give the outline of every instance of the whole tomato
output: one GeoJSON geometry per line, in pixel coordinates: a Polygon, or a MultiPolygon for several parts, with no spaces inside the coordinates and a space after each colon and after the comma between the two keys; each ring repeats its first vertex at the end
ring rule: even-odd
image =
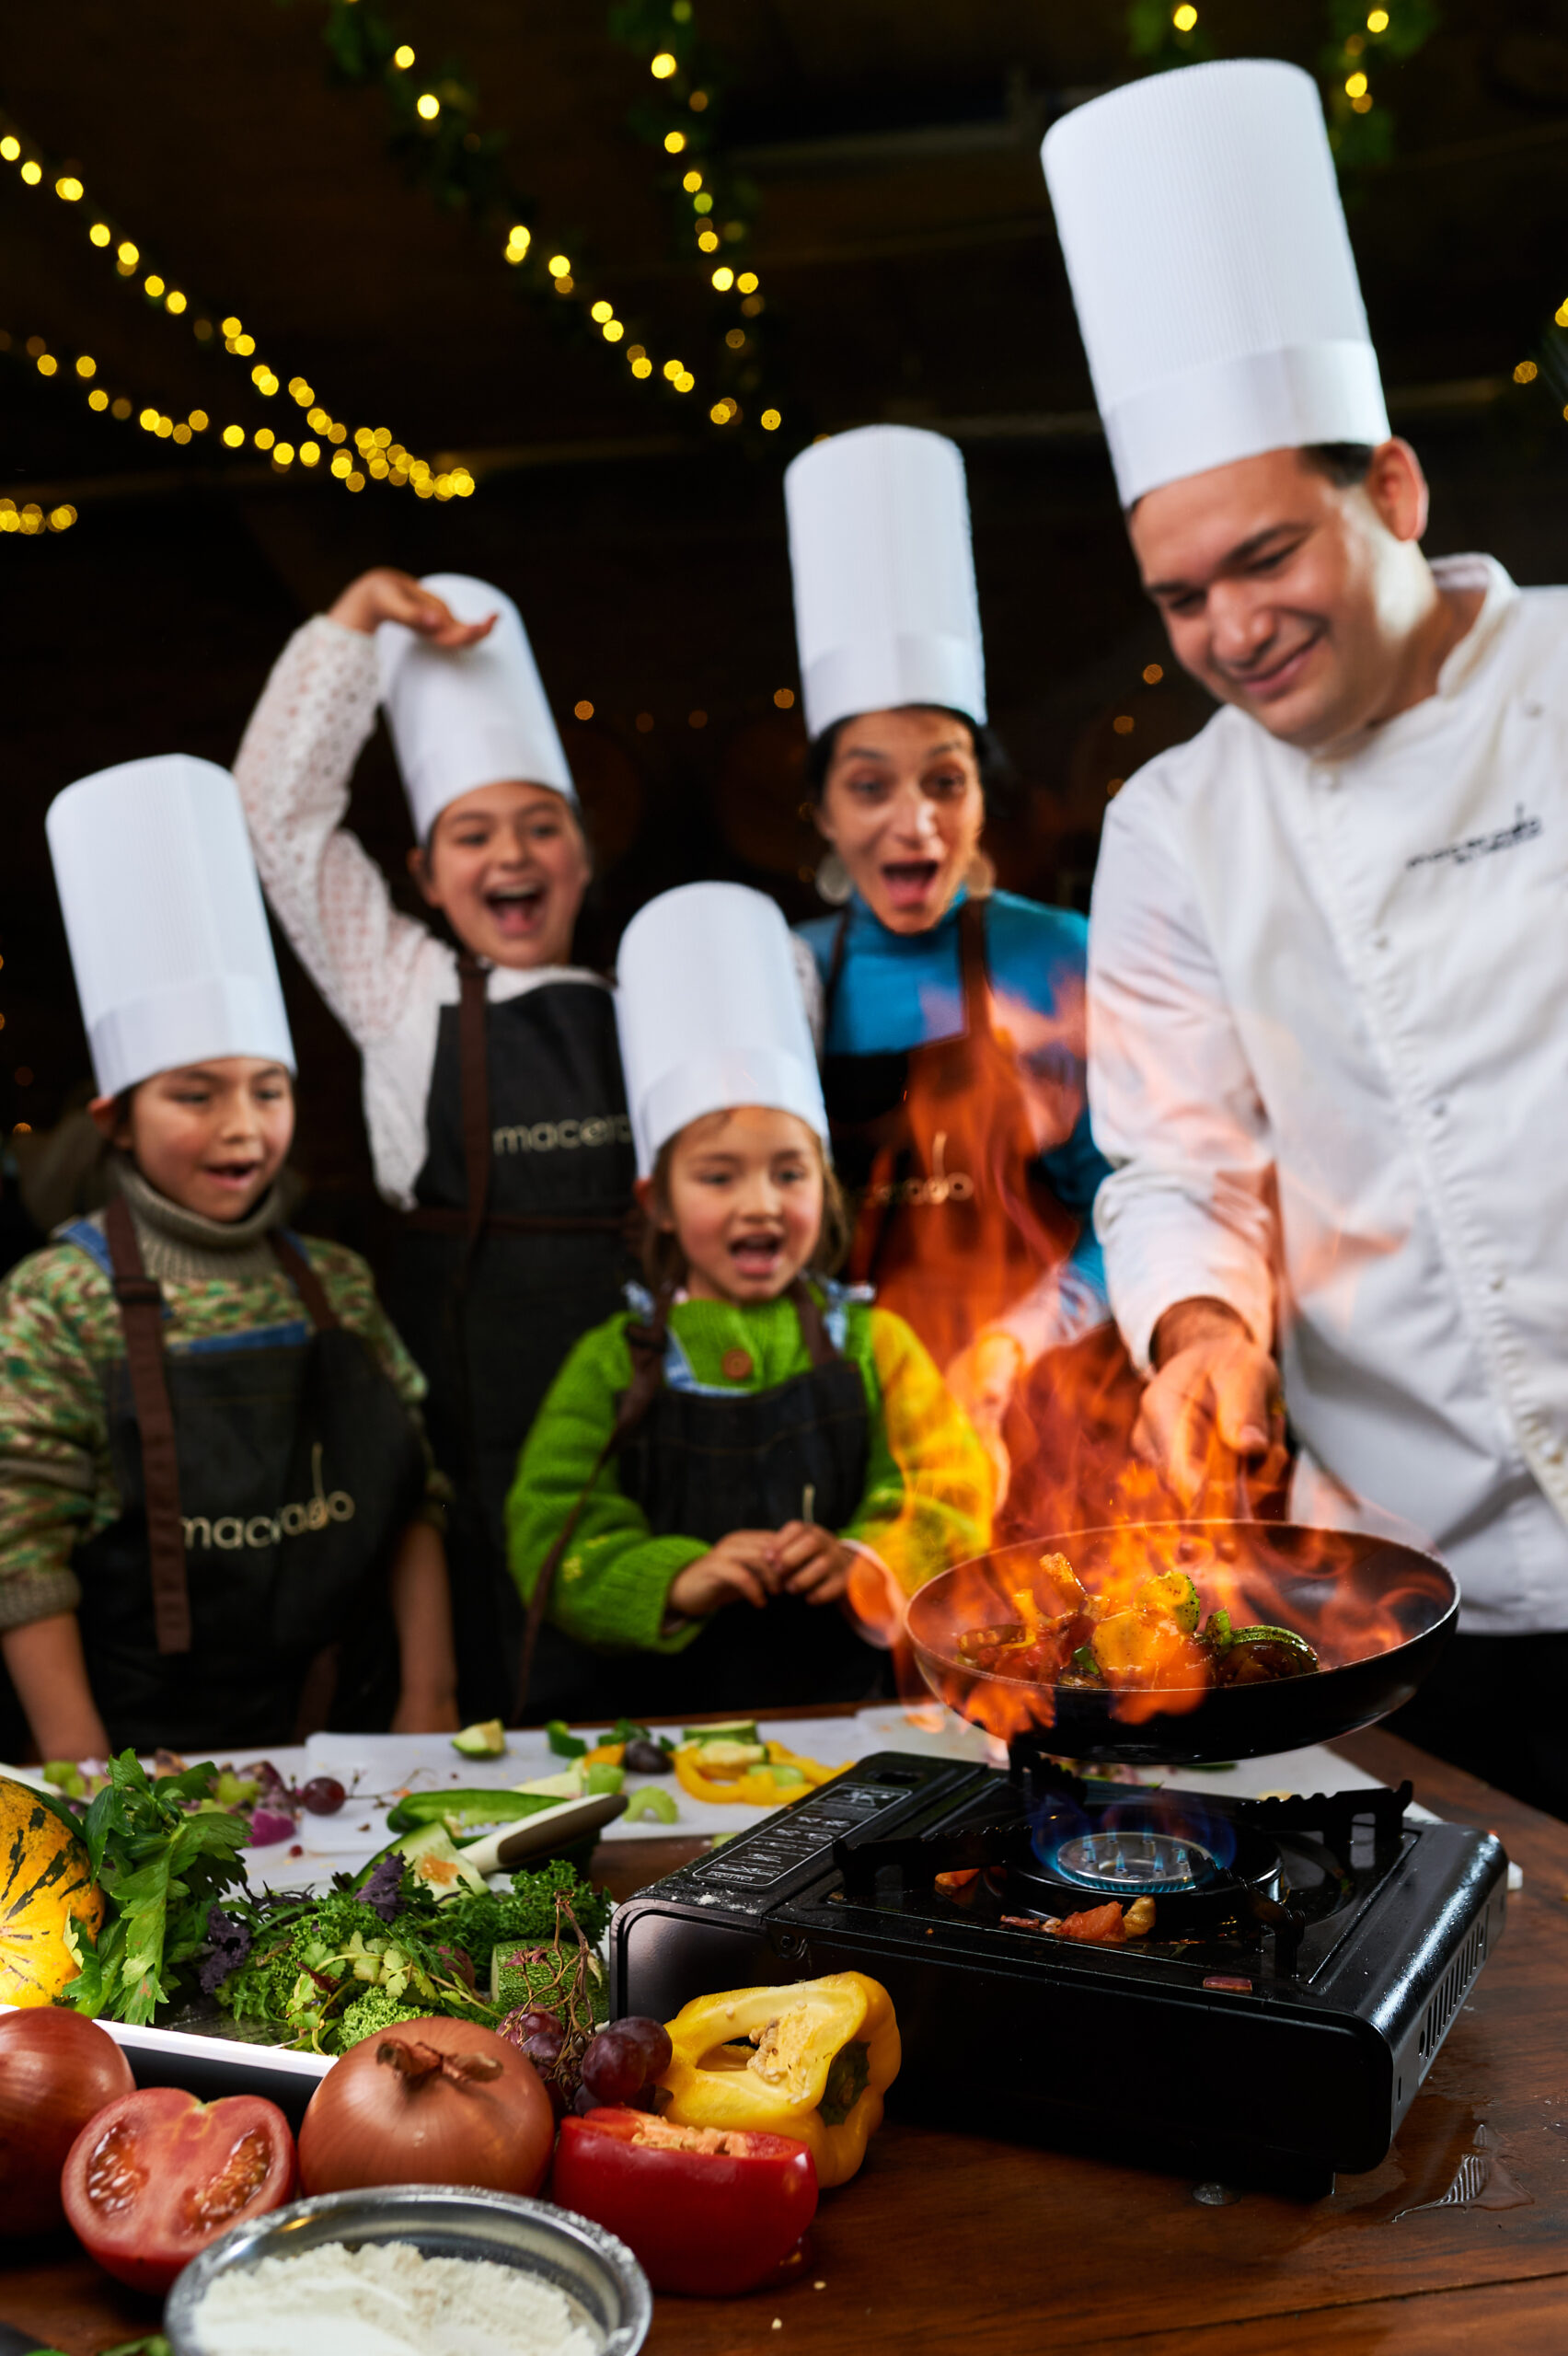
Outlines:
{"type": "Polygon", "coordinates": [[[181,2090],[155,2086],[122,2096],[98,2113],[79,2133],[66,2159],[60,2188],[67,2220],[89,2254],[112,2276],[137,2290],[162,2293],[192,2258],[230,2226],[283,2205],[294,2189],[296,2165],[294,2140],[282,2110],[261,2097],[238,2095],[206,2105],[181,2090]]]}

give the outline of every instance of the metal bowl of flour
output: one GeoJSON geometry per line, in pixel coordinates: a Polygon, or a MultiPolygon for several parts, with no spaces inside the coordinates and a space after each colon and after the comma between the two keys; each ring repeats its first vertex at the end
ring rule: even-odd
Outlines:
{"type": "Polygon", "coordinates": [[[187,2265],[169,2292],[163,2327],[175,2356],[226,2356],[222,2341],[204,2334],[201,2310],[217,2277],[266,2258],[284,2258],[329,2243],[407,2242],[429,2258],[485,2259],[515,2269],[562,2292],[578,2324],[586,2325],[600,2356],[632,2356],[642,2348],[651,2321],[652,2301],[648,2279],[631,2251],[616,2237],[580,2215],[544,2201],[488,2190],[414,2185],[336,2193],[301,2200],[236,2227],[187,2265]]]}

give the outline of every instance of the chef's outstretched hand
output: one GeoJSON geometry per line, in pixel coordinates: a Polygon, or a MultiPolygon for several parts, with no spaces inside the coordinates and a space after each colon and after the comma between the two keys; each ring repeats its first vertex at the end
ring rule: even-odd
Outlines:
{"type": "Polygon", "coordinates": [[[1161,1316],[1154,1336],[1155,1372],[1146,1391],[1133,1437],[1134,1449],[1160,1472],[1184,1507],[1229,1514],[1239,1510],[1243,1467],[1262,1485],[1278,1481],[1286,1462],[1284,1406],[1278,1370],[1270,1354],[1256,1344],[1239,1314],[1219,1300],[1195,1299],[1180,1303],[1161,1316]]]}
{"type": "Polygon", "coordinates": [[[683,1619],[704,1618],[725,1605],[743,1600],[761,1610],[778,1585],[778,1538],[772,1531],[743,1530],[730,1532],[709,1552],[678,1573],[667,1593],[668,1611],[683,1619]]]}
{"type": "Polygon", "coordinates": [[[349,584],[329,610],[329,618],[355,631],[371,635],[383,620],[405,624],[442,648],[461,649],[487,638],[497,618],[494,614],[478,622],[459,622],[444,601],[423,587],[414,576],[390,568],[375,568],[349,584]]]}

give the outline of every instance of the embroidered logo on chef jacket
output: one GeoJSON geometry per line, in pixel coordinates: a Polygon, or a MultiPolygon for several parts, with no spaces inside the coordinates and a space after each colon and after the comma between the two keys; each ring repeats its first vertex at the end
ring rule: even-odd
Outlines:
{"type": "Polygon", "coordinates": [[[493,1152],[501,1155],[599,1148],[632,1142],[632,1130],[628,1114],[616,1114],[497,1128],[492,1133],[493,1152]]]}
{"type": "Polygon", "coordinates": [[[1444,863],[1460,867],[1486,856],[1509,849],[1541,836],[1545,824],[1539,816],[1526,814],[1522,805],[1517,805],[1514,825],[1487,834],[1475,835],[1455,844],[1413,856],[1405,862],[1408,871],[1444,863]]]}
{"type": "Polygon", "coordinates": [[[283,1539],[353,1519],[357,1507],[352,1496],[341,1490],[326,1493],[322,1474],[322,1446],[317,1443],[312,1451],[313,1495],[307,1502],[285,1504],[275,1516],[182,1517],[186,1551],[263,1549],[278,1544],[283,1539]]]}

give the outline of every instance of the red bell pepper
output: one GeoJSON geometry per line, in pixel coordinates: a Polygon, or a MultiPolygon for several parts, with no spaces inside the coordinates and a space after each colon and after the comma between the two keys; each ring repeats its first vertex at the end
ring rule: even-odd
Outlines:
{"type": "Polygon", "coordinates": [[[562,2120],[549,2197],[605,2227],[631,2246],[656,2291],[725,2296],[755,2288],[768,2278],[794,2246],[816,2212],[819,2188],[812,2152],[801,2141],[766,2132],[678,2127],[630,2108],[603,2108],[562,2120]]]}

